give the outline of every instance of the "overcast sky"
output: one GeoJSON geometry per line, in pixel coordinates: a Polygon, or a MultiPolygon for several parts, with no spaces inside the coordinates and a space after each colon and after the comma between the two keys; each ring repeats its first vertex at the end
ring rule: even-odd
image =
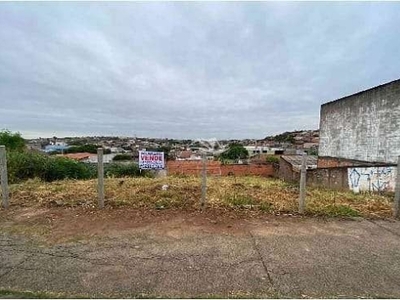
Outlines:
{"type": "Polygon", "coordinates": [[[21,132],[24,137],[35,137],[97,135],[110,135],[182,138],[262,138],[268,135],[296,129],[318,129],[320,104],[396,79],[400,77],[400,3],[292,3],[239,3],[235,2],[213,3],[125,3],[77,3],[11,3],[1,2],[0,7],[0,127],[21,132]]]}

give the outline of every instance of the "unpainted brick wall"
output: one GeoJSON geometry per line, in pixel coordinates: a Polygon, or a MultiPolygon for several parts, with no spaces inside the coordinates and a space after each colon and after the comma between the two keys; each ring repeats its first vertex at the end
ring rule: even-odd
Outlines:
{"type": "MultiPolygon", "coordinates": [[[[258,164],[241,165],[237,164],[233,165],[223,165],[218,161],[207,161],[207,174],[210,175],[224,175],[222,176],[231,175],[242,176],[251,175],[268,177],[272,177],[274,174],[274,170],[271,164],[256,165],[258,164]]],[[[168,161],[167,164],[168,175],[201,175],[202,169],[202,161],[168,161]]]]}
{"type": "Polygon", "coordinates": [[[317,166],[319,168],[330,168],[343,167],[347,167],[358,166],[366,163],[367,162],[362,162],[340,158],[328,157],[318,157],[317,166]]]}
{"type": "MultiPolygon", "coordinates": [[[[202,161],[167,161],[167,167],[168,175],[200,175],[202,171],[202,161]]],[[[221,171],[220,169],[221,163],[218,161],[206,161],[207,169],[207,174],[214,175],[220,175],[221,171]]]]}
{"type": "Polygon", "coordinates": [[[251,175],[267,177],[273,177],[274,173],[274,170],[272,164],[264,165],[260,165],[251,164],[247,165],[221,165],[222,175],[231,175],[242,176],[251,175]]]}

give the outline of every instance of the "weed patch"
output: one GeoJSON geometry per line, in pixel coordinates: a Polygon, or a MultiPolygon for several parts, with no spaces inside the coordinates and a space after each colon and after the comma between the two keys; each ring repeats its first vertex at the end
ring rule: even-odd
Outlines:
{"type": "MultiPolygon", "coordinates": [[[[201,196],[201,179],[195,176],[177,177],[170,176],[165,178],[148,178],[144,177],[128,178],[105,178],[105,204],[114,207],[126,206],[132,208],[166,209],[166,208],[195,209],[199,208],[201,196]],[[165,185],[169,187],[165,190],[161,188],[165,185]]],[[[207,197],[206,201],[208,209],[218,208],[243,209],[253,208],[263,212],[274,213],[286,212],[291,213],[296,213],[298,208],[298,198],[299,194],[297,186],[292,185],[276,179],[270,179],[259,177],[226,177],[208,177],[207,182],[207,197]]],[[[73,207],[80,206],[95,207],[97,202],[97,180],[67,180],[51,182],[45,182],[35,179],[21,183],[10,185],[11,196],[10,205],[41,207],[55,206],[62,207],[73,207]]],[[[354,194],[350,192],[339,192],[321,188],[309,187],[307,191],[306,202],[306,211],[311,215],[317,215],[345,217],[361,216],[366,217],[391,217],[393,196],[368,193],[354,194]]]]}

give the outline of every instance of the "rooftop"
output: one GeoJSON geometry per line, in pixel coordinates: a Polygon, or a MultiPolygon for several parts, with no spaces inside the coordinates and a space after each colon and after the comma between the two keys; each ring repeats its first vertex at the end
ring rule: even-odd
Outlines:
{"type": "MultiPolygon", "coordinates": [[[[302,164],[302,155],[284,155],[280,157],[289,163],[294,167],[296,167],[300,168],[302,164]]],[[[307,156],[307,168],[316,168],[317,166],[317,156],[307,156]]]]}

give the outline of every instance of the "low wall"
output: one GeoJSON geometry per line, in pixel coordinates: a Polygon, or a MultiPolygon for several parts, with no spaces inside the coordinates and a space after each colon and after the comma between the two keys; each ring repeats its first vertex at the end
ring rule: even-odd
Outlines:
{"type": "MultiPolygon", "coordinates": [[[[274,170],[272,164],[238,164],[224,165],[217,161],[206,161],[207,173],[209,175],[220,175],[225,176],[229,175],[242,176],[252,175],[257,176],[272,177],[274,174],[274,170]]],[[[166,165],[167,169],[169,175],[201,175],[202,169],[202,161],[168,161],[166,165]]]]}
{"type": "MultiPolygon", "coordinates": [[[[397,173],[397,166],[391,164],[384,166],[355,166],[351,167],[345,166],[320,168],[307,170],[307,175],[306,180],[308,186],[319,186],[337,190],[351,190],[355,192],[363,191],[376,192],[394,192],[397,173]]],[[[281,159],[278,173],[280,178],[285,181],[298,183],[300,179],[300,171],[297,169],[292,167],[292,165],[281,159]]]]}
{"type": "Polygon", "coordinates": [[[222,165],[221,167],[222,175],[230,175],[243,176],[250,175],[268,177],[272,177],[274,174],[274,170],[272,165],[271,164],[265,165],[261,165],[249,164],[247,165],[222,165]]]}
{"type": "Polygon", "coordinates": [[[307,184],[315,186],[321,186],[337,190],[349,190],[348,179],[348,167],[337,167],[335,168],[322,168],[307,170],[307,184]]]}
{"type": "Polygon", "coordinates": [[[300,178],[300,174],[299,170],[297,170],[288,162],[281,157],[279,163],[279,169],[276,170],[277,176],[279,178],[287,182],[299,182],[300,178]]]}
{"type": "Polygon", "coordinates": [[[378,167],[355,167],[347,169],[348,173],[348,184],[350,189],[356,192],[359,191],[365,191],[378,192],[387,191],[394,192],[395,188],[397,173],[397,166],[389,165],[390,166],[378,167]]]}
{"type": "Polygon", "coordinates": [[[369,162],[357,160],[348,159],[335,157],[321,156],[318,157],[317,166],[319,168],[328,168],[345,167],[349,167],[366,166],[370,167],[375,166],[384,166],[388,165],[388,163],[380,162],[369,162]]]}

